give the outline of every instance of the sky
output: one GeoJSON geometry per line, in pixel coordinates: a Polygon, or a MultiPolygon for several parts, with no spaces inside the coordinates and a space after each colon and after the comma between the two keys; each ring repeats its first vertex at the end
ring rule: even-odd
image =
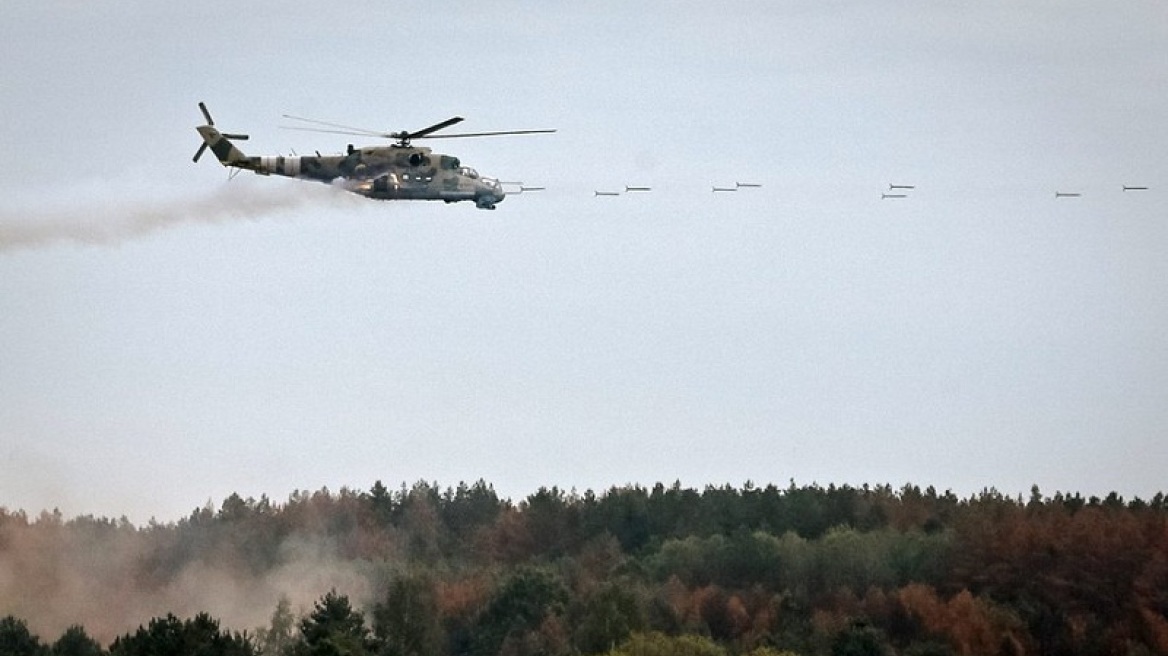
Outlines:
{"type": "Polygon", "coordinates": [[[516,502],[544,486],[597,491],[624,484],[916,484],[967,495],[992,487],[1008,494],[1063,491],[1148,497],[1165,489],[1168,432],[1168,9],[1161,0],[1011,2],[839,1],[386,3],[69,1],[10,0],[0,5],[0,507],[171,522],[231,494],[284,500],[293,490],[485,480],[516,502]],[[458,114],[461,131],[555,128],[556,134],[427,143],[490,176],[548,188],[543,192],[508,196],[493,213],[462,204],[375,202],[313,183],[226,172],[211,156],[194,163],[203,100],[222,130],[250,133],[247,154],[340,153],[349,138],[280,129],[285,113],[380,130],[415,130],[458,114]],[[914,185],[904,199],[881,199],[889,184],[914,185]],[[652,186],[649,193],[595,196],[628,185],[652,186]],[[763,185],[727,194],[710,190],[737,181],[763,185]]]}

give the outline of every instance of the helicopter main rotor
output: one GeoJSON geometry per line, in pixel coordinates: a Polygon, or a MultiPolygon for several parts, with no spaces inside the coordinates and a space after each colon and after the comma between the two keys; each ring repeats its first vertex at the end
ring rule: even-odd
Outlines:
{"type": "Polygon", "coordinates": [[[498,131],[438,135],[433,133],[461,122],[465,119],[457,116],[416,131],[383,132],[285,114],[284,118],[327,127],[332,129],[309,127],[279,126],[283,129],[360,136],[375,138],[394,139],[396,147],[408,147],[412,139],[431,138],[458,138],[549,133],[555,133],[554,129],[498,131]]]}

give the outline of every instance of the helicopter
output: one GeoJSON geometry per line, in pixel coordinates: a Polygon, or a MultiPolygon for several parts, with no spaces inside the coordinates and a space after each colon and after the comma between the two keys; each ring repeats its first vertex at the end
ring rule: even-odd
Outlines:
{"type": "Polygon", "coordinates": [[[432,152],[430,148],[413,146],[412,141],[425,138],[453,138],[550,133],[556,130],[521,130],[452,134],[433,134],[465,120],[461,117],[454,117],[416,131],[381,132],[288,115],[283,118],[326,127],[286,127],[290,129],[391,139],[393,144],[356,148],[350,143],[344,154],[305,156],[247,156],[232,141],[248,140],[248,135],[219,132],[204,102],[199,102],[198,106],[207,123],[196,128],[203,140],[193,158],[196,163],[209,147],[223,166],[241,170],[250,170],[259,175],[278,175],[338,185],[348,191],[376,200],[439,200],[449,203],[472,200],[478,208],[493,210],[507,195],[499,179],[481,176],[472,168],[463,165],[457,157],[432,152]]]}

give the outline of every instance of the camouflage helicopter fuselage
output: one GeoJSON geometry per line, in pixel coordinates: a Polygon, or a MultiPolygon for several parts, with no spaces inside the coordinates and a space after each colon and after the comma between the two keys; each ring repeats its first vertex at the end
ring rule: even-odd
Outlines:
{"type": "Polygon", "coordinates": [[[457,158],[432,152],[430,148],[399,144],[356,148],[350,145],[346,154],[305,156],[247,156],[226,136],[211,125],[204,125],[197,128],[205,144],[224,166],[253,171],[260,175],[277,175],[336,184],[351,192],[379,200],[439,200],[447,202],[472,201],[481,209],[493,209],[506,195],[498,180],[480,176],[474,169],[462,166],[457,158]]]}

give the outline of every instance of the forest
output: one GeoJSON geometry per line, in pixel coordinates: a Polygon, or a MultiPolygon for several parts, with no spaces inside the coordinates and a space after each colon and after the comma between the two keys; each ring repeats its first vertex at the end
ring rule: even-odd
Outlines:
{"type": "Polygon", "coordinates": [[[176,522],[136,526],[127,520],[44,512],[34,516],[0,507],[0,656],[128,656],[196,654],[203,656],[604,656],[1095,655],[1168,654],[1168,501],[1162,493],[1149,500],[1069,494],[1009,496],[992,489],[964,498],[914,486],[709,486],[701,490],[669,485],[615,487],[601,493],[544,488],[517,502],[500,497],[486,481],[447,487],[425,481],[391,490],[378,481],[368,490],[296,491],[284,502],[231,495],[215,508],[209,503],[176,522]]]}

